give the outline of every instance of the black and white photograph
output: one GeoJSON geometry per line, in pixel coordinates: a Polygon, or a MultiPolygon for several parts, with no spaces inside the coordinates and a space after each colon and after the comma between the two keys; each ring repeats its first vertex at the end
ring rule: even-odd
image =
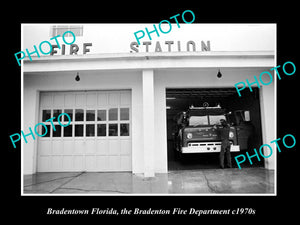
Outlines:
{"type": "MultiPolygon", "coordinates": [[[[18,54],[18,62],[23,63],[23,86],[22,106],[23,130],[21,143],[22,147],[23,194],[166,194],[211,195],[276,194],[276,158],[275,143],[269,143],[276,138],[275,102],[276,94],[274,70],[276,53],[276,24],[191,24],[192,16],[187,23],[178,24],[165,21],[159,25],[147,24],[22,24],[22,49],[27,50],[18,54]],[[267,142],[272,149],[267,146],[260,146],[267,142]]],[[[194,15],[191,10],[182,15],[194,15]]],[[[290,65],[286,65],[287,71],[294,68],[290,65]]],[[[18,135],[11,140],[18,141],[18,135]]]]}

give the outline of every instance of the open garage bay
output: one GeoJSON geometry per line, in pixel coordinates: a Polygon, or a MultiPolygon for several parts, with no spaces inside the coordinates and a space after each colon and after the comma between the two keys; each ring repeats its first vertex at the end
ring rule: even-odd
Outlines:
{"type": "MultiPolygon", "coordinates": [[[[203,105],[208,105],[212,107],[219,105],[228,112],[226,113],[237,111],[249,111],[250,122],[253,126],[254,130],[252,137],[248,141],[246,148],[241,149],[241,152],[231,153],[233,167],[237,167],[233,157],[251,149],[259,147],[262,143],[262,135],[259,90],[258,88],[253,88],[253,92],[245,92],[243,97],[238,96],[235,88],[167,88],[166,93],[167,119],[167,132],[168,154],[168,170],[174,170],[207,169],[219,168],[219,153],[193,153],[181,155],[181,157],[176,157],[174,146],[174,136],[176,133],[177,125],[175,117],[179,113],[188,110],[190,106],[199,107],[203,107],[203,105]]],[[[246,164],[243,166],[263,166],[264,162],[260,161],[261,162],[254,162],[254,165],[246,164]]]]}

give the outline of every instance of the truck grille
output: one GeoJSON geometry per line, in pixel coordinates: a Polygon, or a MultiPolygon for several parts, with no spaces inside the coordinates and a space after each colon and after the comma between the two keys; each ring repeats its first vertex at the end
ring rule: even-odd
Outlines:
{"type": "Polygon", "coordinates": [[[188,143],[188,147],[203,147],[207,150],[217,150],[221,147],[218,146],[221,146],[221,142],[206,143],[202,143],[200,142],[201,143],[194,142],[194,143],[192,142],[190,143],[188,143]]]}

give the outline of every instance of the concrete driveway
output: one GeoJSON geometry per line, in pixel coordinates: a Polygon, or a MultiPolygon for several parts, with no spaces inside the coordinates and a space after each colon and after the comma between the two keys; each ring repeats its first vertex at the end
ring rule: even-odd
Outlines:
{"type": "Polygon", "coordinates": [[[39,173],[32,175],[24,175],[24,194],[116,194],[213,194],[251,194],[274,193],[274,171],[257,167],[255,168],[244,168],[240,170],[236,168],[228,169],[208,169],[196,170],[170,171],[166,174],[156,174],[154,178],[144,178],[143,175],[133,174],[130,172],[75,172],[43,173],[39,173]]]}

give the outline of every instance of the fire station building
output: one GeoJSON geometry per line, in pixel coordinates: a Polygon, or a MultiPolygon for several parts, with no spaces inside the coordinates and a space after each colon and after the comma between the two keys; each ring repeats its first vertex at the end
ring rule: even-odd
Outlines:
{"type": "MultiPolygon", "coordinates": [[[[134,38],[133,32],[148,25],[134,24],[97,24],[46,25],[22,24],[22,48],[32,49],[41,42],[69,30],[76,35],[75,45],[55,48],[51,55],[37,57],[33,55],[31,61],[26,57],[22,63],[22,129],[25,134],[29,127],[41,122],[45,123],[49,132],[43,137],[39,137],[26,143],[22,140],[22,167],[24,175],[39,172],[95,171],[99,172],[116,171],[127,171],[153,177],[157,173],[167,173],[172,143],[173,116],[181,110],[185,110],[188,105],[200,106],[207,101],[212,107],[216,103],[232,110],[248,110],[256,132],[256,147],[276,139],[276,81],[268,85],[257,88],[253,85],[253,92],[244,89],[245,96],[238,97],[234,84],[245,80],[254,81],[253,76],[269,70],[275,66],[276,25],[272,24],[253,25],[243,24],[234,25],[218,24],[187,24],[167,35],[153,38],[150,44],[132,45],[134,38]],[[56,126],[56,131],[50,128],[51,124],[45,121],[62,113],[68,113],[72,121],[68,127],[56,126]]],[[[276,169],[276,150],[271,157],[265,158],[260,166],[269,169],[276,169]]],[[[53,120],[54,125],[58,125],[58,121],[53,120]]]]}

